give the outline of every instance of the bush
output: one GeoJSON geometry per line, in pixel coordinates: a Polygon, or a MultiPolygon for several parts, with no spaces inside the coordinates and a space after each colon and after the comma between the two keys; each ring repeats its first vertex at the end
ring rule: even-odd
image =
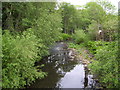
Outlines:
{"type": "Polygon", "coordinates": [[[102,46],[110,44],[108,43],[110,42],[100,41],[89,41],[89,43],[88,41],[86,45],[85,45],[89,50],[92,54],[96,54],[96,50],[101,48],[102,46]]]}
{"type": "Polygon", "coordinates": [[[72,43],[68,43],[69,48],[79,49],[81,46],[77,44],[72,43]]]}
{"type": "Polygon", "coordinates": [[[78,30],[74,33],[76,34],[73,34],[73,38],[75,41],[75,43],[79,44],[84,42],[85,44],[89,39],[89,38],[87,34],[85,34],[83,30],[78,30]]]}
{"type": "Polygon", "coordinates": [[[97,74],[99,77],[100,82],[104,84],[104,86],[105,84],[107,88],[118,88],[119,84],[118,79],[119,72],[118,74],[118,59],[117,61],[118,50],[117,43],[115,42],[110,42],[106,44],[105,44],[101,47],[96,49],[95,59],[91,65],[90,63],[90,67],[93,73],[97,74]]]}
{"type": "Polygon", "coordinates": [[[10,32],[7,30],[6,30],[3,36],[2,45],[3,49],[2,50],[3,54],[2,63],[2,81],[3,79],[2,87],[5,88],[19,88],[25,86],[23,85],[28,85],[37,78],[43,78],[46,74],[43,72],[41,70],[39,73],[35,66],[34,68],[34,63],[35,63],[38,57],[38,46],[43,47],[42,46],[42,44],[40,44],[38,45],[38,41],[33,33],[34,32],[28,31],[22,33],[24,34],[20,35],[12,36],[10,32]]]}
{"type": "Polygon", "coordinates": [[[67,40],[71,39],[72,38],[71,35],[64,33],[62,33],[61,36],[62,39],[66,41],[67,40]]]}

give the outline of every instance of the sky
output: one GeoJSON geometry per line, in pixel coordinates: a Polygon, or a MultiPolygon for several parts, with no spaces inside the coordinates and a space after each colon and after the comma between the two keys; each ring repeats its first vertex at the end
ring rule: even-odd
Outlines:
{"type": "MultiPolygon", "coordinates": [[[[61,2],[66,2],[70,3],[74,5],[85,5],[86,3],[92,1],[96,1],[94,0],[57,0],[61,2]]],[[[116,8],[116,11],[118,11],[118,3],[120,0],[106,0],[112,3],[116,8]]]]}

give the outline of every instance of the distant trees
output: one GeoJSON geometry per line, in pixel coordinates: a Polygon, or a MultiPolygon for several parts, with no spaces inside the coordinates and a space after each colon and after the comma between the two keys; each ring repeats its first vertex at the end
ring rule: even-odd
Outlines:
{"type": "Polygon", "coordinates": [[[93,39],[95,40],[96,37],[96,40],[100,40],[97,38],[99,38],[98,31],[101,30],[102,30],[102,35],[103,33],[102,40],[109,41],[115,40],[116,35],[115,35],[117,28],[117,15],[114,15],[114,13],[112,15],[111,11],[114,12],[114,6],[110,3],[108,2],[101,1],[97,2],[90,2],[86,4],[85,9],[88,15],[87,19],[89,20],[91,24],[89,24],[87,30],[90,35],[90,36],[94,37],[93,39]],[[110,13],[109,11],[110,9],[110,13]]]}
{"type": "Polygon", "coordinates": [[[104,21],[103,26],[104,33],[105,35],[104,40],[111,41],[115,40],[117,38],[118,26],[118,19],[117,21],[118,17],[115,15],[107,15],[107,19],[104,21]]]}
{"type": "Polygon", "coordinates": [[[95,2],[90,2],[88,3],[87,3],[85,7],[88,13],[89,17],[90,20],[94,20],[95,21],[99,24],[101,24],[103,21],[105,17],[105,12],[102,7],[95,2]]]}
{"type": "Polygon", "coordinates": [[[59,11],[61,12],[62,20],[62,27],[63,31],[61,32],[69,34],[73,34],[78,30],[83,29],[84,33],[88,34],[89,38],[92,40],[101,40],[110,41],[115,40],[116,34],[115,36],[116,29],[113,28],[116,27],[117,23],[116,22],[116,16],[114,12],[115,8],[110,2],[102,0],[99,0],[95,2],[90,2],[88,3],[80,9],[76,9],[75,6],[72,5],[68,3],[61,3],[59,7],[59,11]],[[99,35],[99,30],[101,30],[102,35],[99,35]],[[109,29],[111,28],[112,30],[109,29]],[[113,25],[110,25],[111,24],[113,25]]]}
{"type": "Polygon", "coordinates": [[[76,28],[76,21],[77,17],[76,19],[77,15],[77,11],[76,8],[72,5],[68,3],[63,3],[60,5],[60,9],[62,17],[62,21],[63,27],[62,26],[63,30],[63,33],[71,34],[74,33],[74,32],[76,28]]]}
{"type": "Polygon", "coordinates": [[[95,2],[90,2],[85,5],[82,9],[77,9],[72,5],[68,3],[61,3],[59,7],[59,11],[61,12],[62,20],[62,27],[63,31],[61,32],[69,34],[75,33],[75,31],[79,29],[83,29],[85,33],[88,33],[91,38],[91,39],[95,40],[99,40],[99,36],[98,34],[99,30],[102,30],[102,40],[110,40],[108,41],[115,40],[111,38],[115,36],[116,35],[111,35],[115,32],[114,30],[110,31],[112,30],[107,30],[109,27],[109,29],[112,28],[113,29],[116,22],[116,19],[113,17],[116,16],[112,14],[111,11],[114,12],[114,6],[110,3],[106,1],[97,0],[99,1],[95,2]],[[112,27],[110,27],[110,25],[107,26],[107,22],[111,22],[112,26],[111,24],[112,27]],[[115,19],[113,20],[115,21],[110,21],[109,19],[110,17],[115,19]],[[109,36],[108,34],[109,32],[109,36]],[[113,23],[115,24],[112,24],[113,23]]]}
{"type": "Polygon", "coordinates": [[[112,5],[112,3],[107,0],[96,0],[97,4],[98,4],[104,9],[107,14],[109,13],[110,14],[115,14],[115,9],[116,9],[114,5],[112,5]]]}

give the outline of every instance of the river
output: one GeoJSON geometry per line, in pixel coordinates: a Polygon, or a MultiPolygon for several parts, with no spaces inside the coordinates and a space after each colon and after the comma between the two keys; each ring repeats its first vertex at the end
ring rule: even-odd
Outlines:
{"type": "Polygon", "coordinates": [[[66,44],[59,42],[61,43],[57,43],[51,47],[50,52],[51,55],[47,57],[45,57],[42,61],[37,63],[37,65],[39,65],[44,64],[45,66],[39,69],[42,69],[43,71],[48,73],[48,75],[43,79],[39,79],[37,80],[32,84],[28,87],[26,88],[94,88],[96,84],[96,83],[93,78],[93,75],[86,70],[84,65],[79,61],[74,59],[75,60],[71,60],[71,58],[69,56],[69,50],[68,52],[66,44]]]}

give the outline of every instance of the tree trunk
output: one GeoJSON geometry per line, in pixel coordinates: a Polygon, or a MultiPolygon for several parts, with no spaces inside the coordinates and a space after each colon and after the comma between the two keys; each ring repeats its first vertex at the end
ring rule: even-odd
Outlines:
{"type": "Polygon", "coordinates": [[[112,41],[112,35],[110,34],[112,34],[110,29],[109,31],[109,41],[112,41]]]}
{"type": "Polygon", "coordinates": [[[6,28],[7,29],[13,31],[14,30],[13,19],[10,11],[9,13],[5,22],[6,22],[6,26],[5,24],[6,28]]]}

